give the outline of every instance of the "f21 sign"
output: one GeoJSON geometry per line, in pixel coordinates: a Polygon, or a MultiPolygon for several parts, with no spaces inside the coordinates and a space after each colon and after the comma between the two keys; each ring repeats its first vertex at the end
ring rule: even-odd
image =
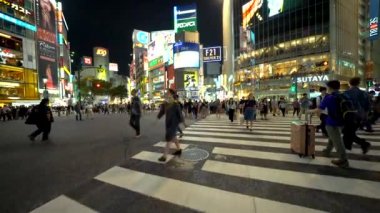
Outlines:
{"type": "Polygon", "coordinates": [[[220,62],[222,59],[222,51],[220,46],[216,46],[218,47],[209,47],[203,48],[203,62],[207,63],[210,62],[220,62]]]}

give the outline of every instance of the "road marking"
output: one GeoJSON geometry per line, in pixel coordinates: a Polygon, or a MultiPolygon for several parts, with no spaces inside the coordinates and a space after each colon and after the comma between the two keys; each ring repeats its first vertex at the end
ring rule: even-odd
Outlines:
{"type": "MultiPolygon", "coordinates": [[[[296,163],[316,165],[327,166],[334,166],[331,162],[331,158],[322,157],[318,157],[314,159],[308,158],[299,158],[297,155],[291,154],[276,153],[270,152],[250,150],[235,149],[227,148],[215,147],[212,152],[214,154],[220,154],[222,155],[233,156],[251,158],[259,159],[270,160],[285,162],[291,162],[296,163]]],[[[372,162],[356,160],[350,160],[350,167],[352,168],[364,170],[380,172],[380,164],[377,162],[372,162]]]]}
{"type": "Polygon", "coordinates": [[[236,212],[237,210],[240,212],[258,212],[257,210],[265,212],[266,208],[268,208],[273,212],[319,212],[319,211],[299,206],[273,201],[240,194],[200,185],[169,178],[159,176],[118,167],[113,167],[104,173],[99,175],[94,179],[110,184],[151,197],[198,211],[205,212],[236,212]]]}
{"type": "MultiPolygon", "coordinates": [[[[186,134],[196,135],[213,136],[233,137],[241,138],[258,139],[262,139],[281,140],[290,141],[290,136],[277,136],[275,131],[274,133],[273,131],[273,135],[255,135],[254,132],[253,132],[249,134],[240,134],[242,133],[237,134],[225,132],[224,133],[218,132],[203,132],[187,130],[187,129],[183,132],[186,134]]],[[[327,142],[328,140],[324,138],[319,138],[314,141],[318,142],[327,142]]]]}
{"type": "MultiPolygon", "coordinates": [[[[224,132],[247,132],[247,130],[245,127],[241,127],[238,129],[228,129],[230,130],[222,129],[218,129],[217,126],[214,126],[214,128],[198,127],[190,127],[185,130],[200,131],[205,131],[224,132]]],[[[287,135],[285,136],[291,135],[290,128],[290,127],[286,130],[289,130],[285,132],[279,131],[272,131],[276,129],[272,128],[265,128],[265,130],[271,130],[269,131],[257,130],[260,128],[254,127],[253,128],[254,133],[265,134],[274,135],[272,134],[279,135],[287,135]]],[[[358,136],[367,140],[379,140],[377,141],[370,141],[375,143],[380,142],[380,136],[364,135],[358,135],[358,136]]],[[[316,136],[322,136],[322,134],[320,133],[316,133],[316,136]]],[[[324,141],[322,142],[326,142],[328,141],[324,141]]]]}
{"type": "MultiPolygon", "coordinates": [[[[263,142],[251,140],[242,140],[236,139],[222,138],[200,137],[196,137],[184,136],[182,140],[187,141],[199,142],[206,143],[215,143],[224,144],[235,145],[256,146],[263,147],[276,148],[280,148],[290,150],[290,143],[281,143],[267,142],[263,142]]],[[[361,149],[357,148],[353,148],[351,151],[347,150],[345,151],[350,154],[363,155],[361,149]]],[[[367,154],[367,155],[376,156],[380,156],[380,150],[370,150],[367,154]]],[[[317,145],[315,147],[315,151],[321,151],[325,149],[326,147],[327,146],[317,145]]]]}
{"type": "Polygon", "coordinates": [[[234,176],[259,180],[307,188],[351,195],[371,198],[380,199],[380,182],[376,182],[372,181],[349,178],[338,177],[325,175],[311,174],[307,173],[275,169],[229,163],[207,160],[202,168],[203,171],[234,176]]]}
{"type": "Polygon", "coordinates": [[[174,156],[172,155],[168,155],[167,158],[166,162],[162,162],[157,160],[164,154],[160,153],[145,151],[143,151],[137,154],[132,157],[134,159],[140,160],[147,161],[155,163],[164,164],[170,161],[174,156]]]}
{"type": "Polygon", "coordinates": [[[85,213],[94,213],[98,212],[90,208],[71,199],[63,195],[61,195],[36,209],[30,212],[33,213],[72,213],[76,212],[85,213]]]}

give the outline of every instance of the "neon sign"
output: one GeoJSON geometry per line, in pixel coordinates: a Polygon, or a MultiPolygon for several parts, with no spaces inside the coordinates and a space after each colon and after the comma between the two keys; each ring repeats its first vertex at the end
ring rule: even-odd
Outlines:
{"type": "Polygon", "coordinates": [[[0,13],[0,19],[2,19],[17,25],[21,27],[23,27],[29,30],[33,31],[37,31],[37,30],[36,26],[29,24],[25,22],[12,17],[4,14],[2,13],[0,13]]]}
{"type": "Polygon", "coordinates": [[[107,50],[103,48],[98,48],[96,51],[96,55],[103,56],[104,58],[107,54],[107,50]]]}
{"type": "Polygon", "coordinates": [[[379,0],[371,0],[370,3],[370,10],[369,29],[369,39],[371,40],[375,40],[379,38],[379,28],[378,24],[379,18],[379,0]]]}
{"type": "Polygon", "coordinates": [[[9,1],[4,0],[0,0],[0,4],[1,3],[7,6],[10,6],[11,8],[12,9],[19,12],[24,14],[27,15],[31,15],[32,13],[23,7],[17,4],[9,2],[9,1]]]}

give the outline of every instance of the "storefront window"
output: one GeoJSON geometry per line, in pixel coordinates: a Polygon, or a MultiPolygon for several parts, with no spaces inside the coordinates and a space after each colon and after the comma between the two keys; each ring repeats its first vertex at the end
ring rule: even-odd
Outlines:
{"type": "Polygon", "coordinates": [[[37,89],[37,73],[33,70],[15,67],[3,65],[0,65],[0,100],[27,99],[29,100],[34,99],[38,99],[39,95],[37,89]]]}

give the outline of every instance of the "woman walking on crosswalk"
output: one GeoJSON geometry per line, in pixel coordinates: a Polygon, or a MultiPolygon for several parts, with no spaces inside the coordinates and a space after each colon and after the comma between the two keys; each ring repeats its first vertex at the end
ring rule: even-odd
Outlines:
{"type": "Polygon", "coordinates": [[[176,136],[177,131],[180,123],[184,122],[184,119],[179,105],[176,99],[178,97],[175,91],[171,89],[169,89],[166,95],[167,95],[167,101],[161,105],[160,111],[157,117],[159,120],[162,116],[166,115],[165,123],[166,133],[165,135],[166,145],[163,156],[158,159],[159,161],[164,162],[166,161],[169,150],[171,143],[175,143],[177,150],[172,154],[177,155],[181,155],[182,151],[178,140],[176,136]]]}
{"type": "Polygon", "coordinates": [[[247,100],[244,105],[244,119],[246,122],[246,126],[248,130],[249,128],[251,132],[253,129],[253,121],[255,120],[256,114],[257,103],[255,99],[255,98],[252,93],[250,93],[247,100]]]}

